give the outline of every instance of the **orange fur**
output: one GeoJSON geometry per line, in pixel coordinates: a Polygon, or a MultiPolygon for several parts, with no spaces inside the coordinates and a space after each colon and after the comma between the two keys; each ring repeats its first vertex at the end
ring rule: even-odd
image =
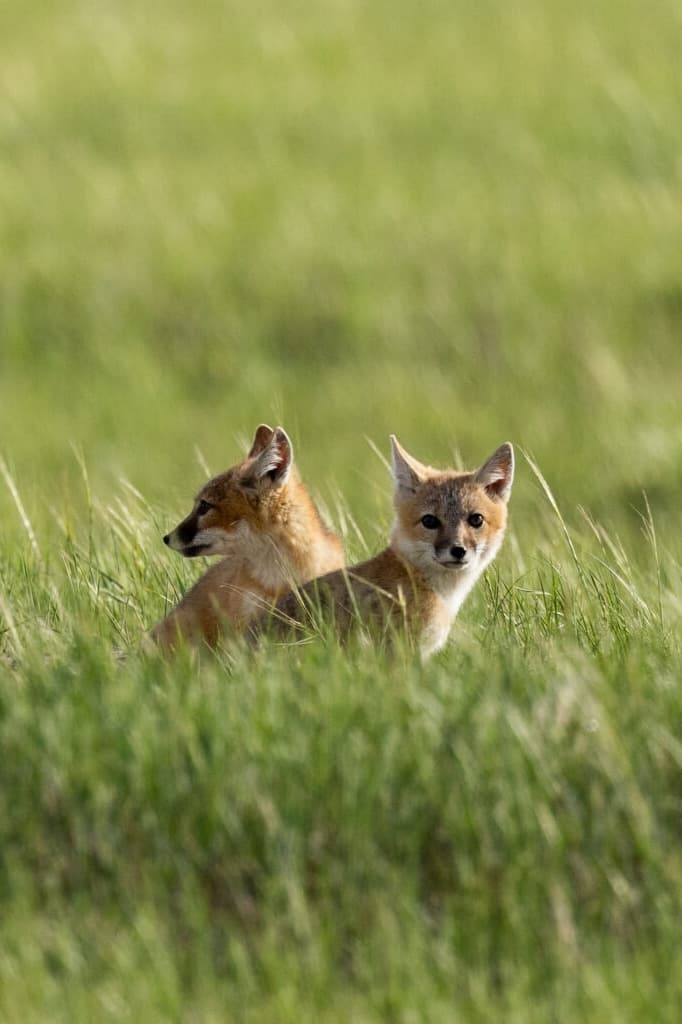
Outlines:
{"type": "Polygon", "coordinates": [[[272,629],[279,635],[295,633],[318,610],[325,619],[331,619],[342,638],[359,622],[375,632],[403,628],[427,656],[444,645],[457,612],[478,578],[500,548],[506,524],[507,507],[513,476],[513,452],[510,444],[502,445],[480,469],[471,473],[433,470],[409,456],[392,436],[396,516],[389,546],[374,558],[350,568],[330,573],[279,599],[271,617],[261,616],[253,631],[272,629]]]}
{"type": "Polygon", "coordinates": [[[241,628],[293,586],[344,565],[343,547],[338,536],[324,526],[312,499],[295,468],[291,443],[284,430],[260,425],[246,459],[208,482],[197,495],[191,512],[163,541],[185,556],[223,555],[221,562],[209,568],[173,610],[151,632],[151,637],[165,652],[174,649],[180,637],[189,642],[202,640],[213,646],[218,642],[223,625],[231,624],[241,628]]]}

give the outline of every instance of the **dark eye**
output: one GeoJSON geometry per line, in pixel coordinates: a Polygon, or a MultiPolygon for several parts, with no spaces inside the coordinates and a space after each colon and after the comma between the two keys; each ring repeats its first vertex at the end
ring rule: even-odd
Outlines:
{"type": "Polygon", "coordinates": [[[441,525],[440,520],[435,516],[431,514],[426,514],[421,517],[421,524],[426,528],[431,530],[438,529],[441,525]]]}
{"type": "Polygon", "coordinates": [[[213,506],[205,500],[201,500],[198,504],[196,511],[198,515],[202,516],[206,514],[213,506]]]}
{"type": "Polygon", "coordinates": [[[468,516],[468,522],[470,526],[477,529],[481,527],[484,521],[484,517],[479,513],[473,513],[468,516]]]}

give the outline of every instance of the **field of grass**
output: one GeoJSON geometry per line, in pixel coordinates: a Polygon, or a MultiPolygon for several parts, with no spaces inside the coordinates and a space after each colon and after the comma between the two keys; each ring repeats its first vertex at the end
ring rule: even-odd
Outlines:
{"type": "Polygon", "coordinates": [[[682,540],[682,91],[679,5],[547,0],[397,3],[339,0],[204,4],[12,0],[0,12],[0,1022],[150,1022],[278,1024],[676,1022],[682,1013],[682,540]],[[171,666],[139,653],[141,637],[202,568],[172,555],[159,539],[184,513],[204,476],[236,462],[244,440],[262,420],[288,428],[303,472],[356,559],[382,546],[390,520],[390,479],[374,448],[387,455],[389,431],[426,463],[475,465],[507,438],[520,452],[506,548],[462,611],[448,649],[423,666],[406,649],[392,658],[320,640],[300,649],[227,647],[214,657],[182,653],[171,666]]]}

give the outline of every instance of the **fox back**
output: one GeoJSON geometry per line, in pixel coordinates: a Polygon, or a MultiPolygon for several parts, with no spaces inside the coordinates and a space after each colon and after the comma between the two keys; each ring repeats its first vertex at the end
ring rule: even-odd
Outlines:
{"type": "Polygon", "coordinates": [[[152,637],[162,648],[173,648],[181,634],[185,640],[203,639],[213,645],[217,641],[222,623],[244,624],[289,588],[345,564],[341,539],[324,525],[316,507],[293,462],[293,446],[281,426],[274,430],[264,424],[258,427],[249,454],[232,468],[208,481],[198,493],[188,516],[163,539],[167,545],[185,557],[220,555],[222,560],[206,572],[170,614],[152,630],[152,637]]]}
{"type": "Polygon", "coordinates": [[[312,606],[332,618],[343,635],[358,619],[364,624],[406,628],[426,656],[444,645],[457,612],[478,578],[500,549],[507,520],[507,505],[513,478],[513,449],[505,443],[478,470],[466,473],[436,470],[417,461],[392,436],[395,520],[388,547],[374,558],[345,570],[334,572],[279,600],[276,609],[280,619],[272,621],[277,632],[292,631],[297,623],[305,622],[312,606]]]}

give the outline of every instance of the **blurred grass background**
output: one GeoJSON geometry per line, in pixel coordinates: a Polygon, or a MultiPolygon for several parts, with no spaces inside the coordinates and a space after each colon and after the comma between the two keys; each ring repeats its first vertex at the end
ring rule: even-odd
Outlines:
{"type": "Polygon", "coordinates": [[[645,488],[667,519],[682,491],[682,429],[680,418],[682,293],[679,8],[666,0],[644,13],[638,3],[533,3],[339,3],[230,5],[41,3],[4,4],[0,17],[0,330],[0,439],[24,487],[38,495],[66,487],[77,472],[69,444],[81,447],[96,488],[111,488],[122,473],[153,499],[185,498],[188,480],[201,480],[193,449],[198,445],[214,470],[235,461],[235,437],[264,420],[281,420],[297,439],[302,465],[321,490],[333,480],[360,516],[383,472],[362,434],[384,447],[392,430],[423,459],[447,465],[456,447],[469,464],[507,437],[533,450],[561,498],[624,522],[645,488]]]}
{"type": "Polygon", "coordinates": [[[0,6],[0,453],[34,530],[32,540],[5,479],[0,480],[0,915],[0,1021],[17,1021],[478,1022],[679,1021],[682,866],[679,849],[682,711],[679,646],[682,471],[682,96],[680,4],[603,0],[448,3],[264,0],[249,4],[11,1],[0,6]],[[169,555],[160,542],[206,474],[234,463],[244,437],[263,419],[291,431],[305,477],[347,529],[351,556],[382,544],[390,517],[388,476],[365,436],[385,452],[390,431],[424,462],[476,464],[505,438],[532,452],[558,500],[576,556],[528,464],[520,458],[506,549],[465,609],[450,650],[426,667],[323,646],[302,652],[226,653],[216,662],[113,661],[112,648],[130,648],[198,569],[169,555]]]}

